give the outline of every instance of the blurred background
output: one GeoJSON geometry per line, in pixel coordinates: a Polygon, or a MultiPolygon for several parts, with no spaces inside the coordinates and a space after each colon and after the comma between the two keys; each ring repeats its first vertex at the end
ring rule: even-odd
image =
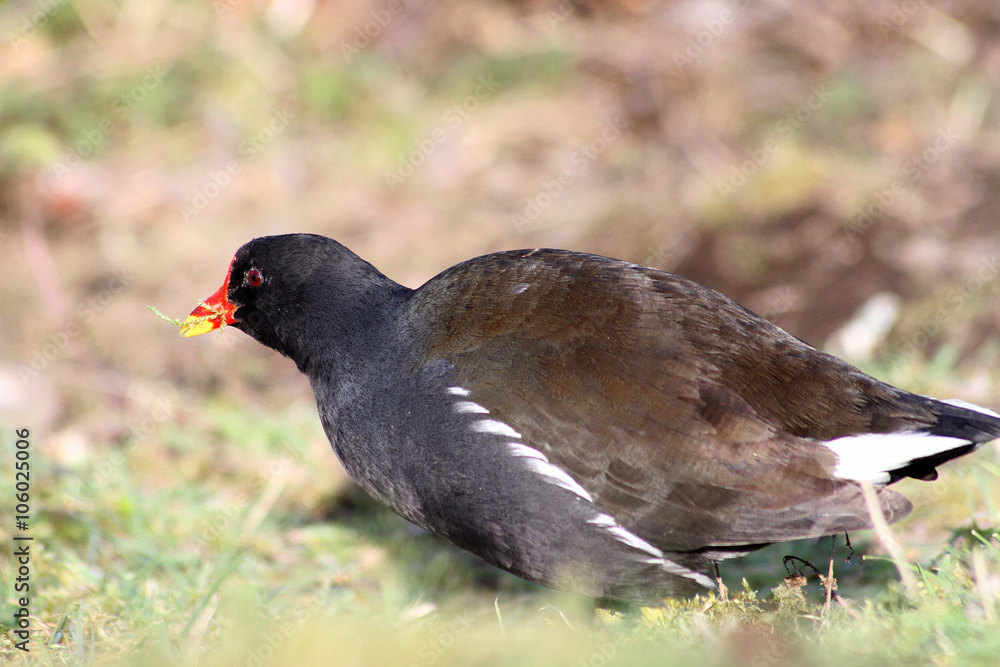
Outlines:
{"type": "MultiPolygon", "coordinates": [[[[318,426],[309,389],[292,364],[235,331],[185,340],[145,307],[181,318],[220,285],[236,247],[258,235],[307,231],[334,237],[402,284],[414,287],[460,260],[497,250],[544,246],[595,252],[673,271],[717,289],[797,335],[909,390],[953,396],[1000,410],[1000,4],[970,0],[875,2],[568,0],[362,1],[316,0],[12,0],[0,5],[0,399],[6,448],[14,428],[31,428],[42,508],[40,562],[50,590],[38,614],[48,622],[122,570],[119,594],[157,600],[165,583],[152,573],[169,552],[178,571],[194,572],[221,538],[252,552],[246,541],[274,522],[326,578],[353,573],[299,529],[365,503],[353,493],[318,426]],[[122,532],[166,541],[146,552],[122,532]],[[185,502],[202,511],[196,522],[180,510],[185,502]]],[[[943,485],[961,501],[910,523],[910,547],[924,549],[969,520],[968,492],[943,485]]],[[[195,610],[179,624],[187,634],[212,607],[208,575],[172,608],[195,610]]],[[[372,545],[347,559],[362,564],[383,558],[372,545]]],[[[974,498],[971,509],[994,521],[997,513],[974,498]]],[[[258,543],[271,567],[283,559],[258,543]]]]}

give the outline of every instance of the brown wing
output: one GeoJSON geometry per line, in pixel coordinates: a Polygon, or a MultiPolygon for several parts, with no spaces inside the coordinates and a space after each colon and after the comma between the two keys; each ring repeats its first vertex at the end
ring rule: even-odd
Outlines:
{"type": "MultiPolygon", "coordinates": [[[[434,300],[418,291],[412,305],[427,319],[425,363],[442,358],[455,366],[457,383],[471,391],[471,398],[522,434],[525,443],[540,450],[590,492],[596,503],[625,527],[664,549],[676,551],[777,541],[871,527],[858,485],[832,477],[836,456],[817,441],[864,432],[889,430],[922,417],[896,405],[898,392],[840,361],[817,351],[709,289],[670,274],[604,258],[561,251],[538,250],[503,253],[467,262],[437,277],[434,300]]],[[[887,520],[904,517],[911,507],[899,493],[879,491],[887,520]]]]}

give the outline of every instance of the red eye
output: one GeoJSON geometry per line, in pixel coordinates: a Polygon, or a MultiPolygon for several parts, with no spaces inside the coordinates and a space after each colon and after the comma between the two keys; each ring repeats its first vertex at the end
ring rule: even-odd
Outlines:
{"type": "Polygon", "coordinates": [[[261,271],[257,269],[251,269],[246,275],[246,281],[250,286],[254,287],[258,287],[262,284],[263,280],[263,275],[261,271]]]}

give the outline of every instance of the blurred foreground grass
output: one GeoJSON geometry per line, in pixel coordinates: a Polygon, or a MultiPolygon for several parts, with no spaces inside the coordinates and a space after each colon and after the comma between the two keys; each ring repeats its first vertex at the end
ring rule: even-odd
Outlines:
{"type": "MultiPolygon", "coordinates": [[[[848,602],[825,608],[824,586],[807,566],[805,585],[784,582],[783,554],[797,555],[827,572],[830,539],[778,545],[721,567],[731,591],[729,602],[712,595],[667,602],[663,609],[632,610],[625,617],[597,623],[589,600],[545,590],[499,572],[439,540],[417,531],[330,473],[333,459],[310,405],[302,401],[268,417],[224,402],[205,405],[195,423],[165,421],[150,433],[127,435],[113,455],[70,470],[35,459],[32,626],[34,639],[29,655],[15,650],[6,625],[0,653],[21,665],[240,665],[701,664],[798,665],[914,663],[919,664],[994,664],[1000,649],[1000,472],[994,448],[947,467],[939,481],[906,486],[918,509],[903,525],[907,558],[915,562],[920,596],[908,600],[888,559],[862,555],[881,550],[866,533],[853,534],[853,557],[839,539],[834,560],[839,593],[848,602]],[[159,471],[178,467],[186,482],[170,486],[159,471]]],[[[2,560],[3,580],[12,581],[13,561],[2,560]]],[[[5,601],[0,617],[9,623],[15,609],[5,601]]],[[[13,459],[13,440],[5,437],[3,457],[13,459]]],[[[4,467],[2,488],[13,486],[4,467]]]]}

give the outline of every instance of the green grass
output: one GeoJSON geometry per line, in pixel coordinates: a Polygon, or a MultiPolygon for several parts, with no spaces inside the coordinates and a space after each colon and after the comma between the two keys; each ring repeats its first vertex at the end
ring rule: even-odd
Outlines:
{"type": "MultiPolygon", "coordinates": [[[[988,450],[972,461],[951,466],[938,482],[915,486],[918,511],[901,530],[931,530],[942,512],[973,517],[945,539],[917,552],[918,597],[909,600],[897,582],[893,563],[864,553],[880,551],[865,533],[853,535],[853,556],[839,539],[834,560],[841,602],[827,607],[821,580],[806,566],[807,581],[784,581],[783,555],[796,555],[825,573],[831,551],[830,539],[777,545],[722,567],[731,591],[725,602],[713,594],[595,619],[590,600],[545,590],[499,572],[436,538],[419,533],[330,471],[312,447],[322,447],[322,435],[309,406],[294,404],[270,418],[231,405],[211,402],[202,406],[196,424],[165,424],[149,436],[111,444],[107,452],[68,471],[35,457],[33,496],[42,510],[33,517],[33,643],[27,656],[12,647],[10,595],[0,609],[4,625],[0,651],[20,664],[57,665],[331,664],[519,664],[844,664],[910,661],[922,664],[988,664],[1000,650],[1000,536],[992,529],[1000,523],[996,457],[988,450]]],[[[0,566],[5,581],[11,581],[13,564],[8,558],[0,566]]],[[[4,442],[4,460],[13,456],[12,441],[4,442]]],[[[909,554],[916,548],[902,536],[909,554]]]]}

